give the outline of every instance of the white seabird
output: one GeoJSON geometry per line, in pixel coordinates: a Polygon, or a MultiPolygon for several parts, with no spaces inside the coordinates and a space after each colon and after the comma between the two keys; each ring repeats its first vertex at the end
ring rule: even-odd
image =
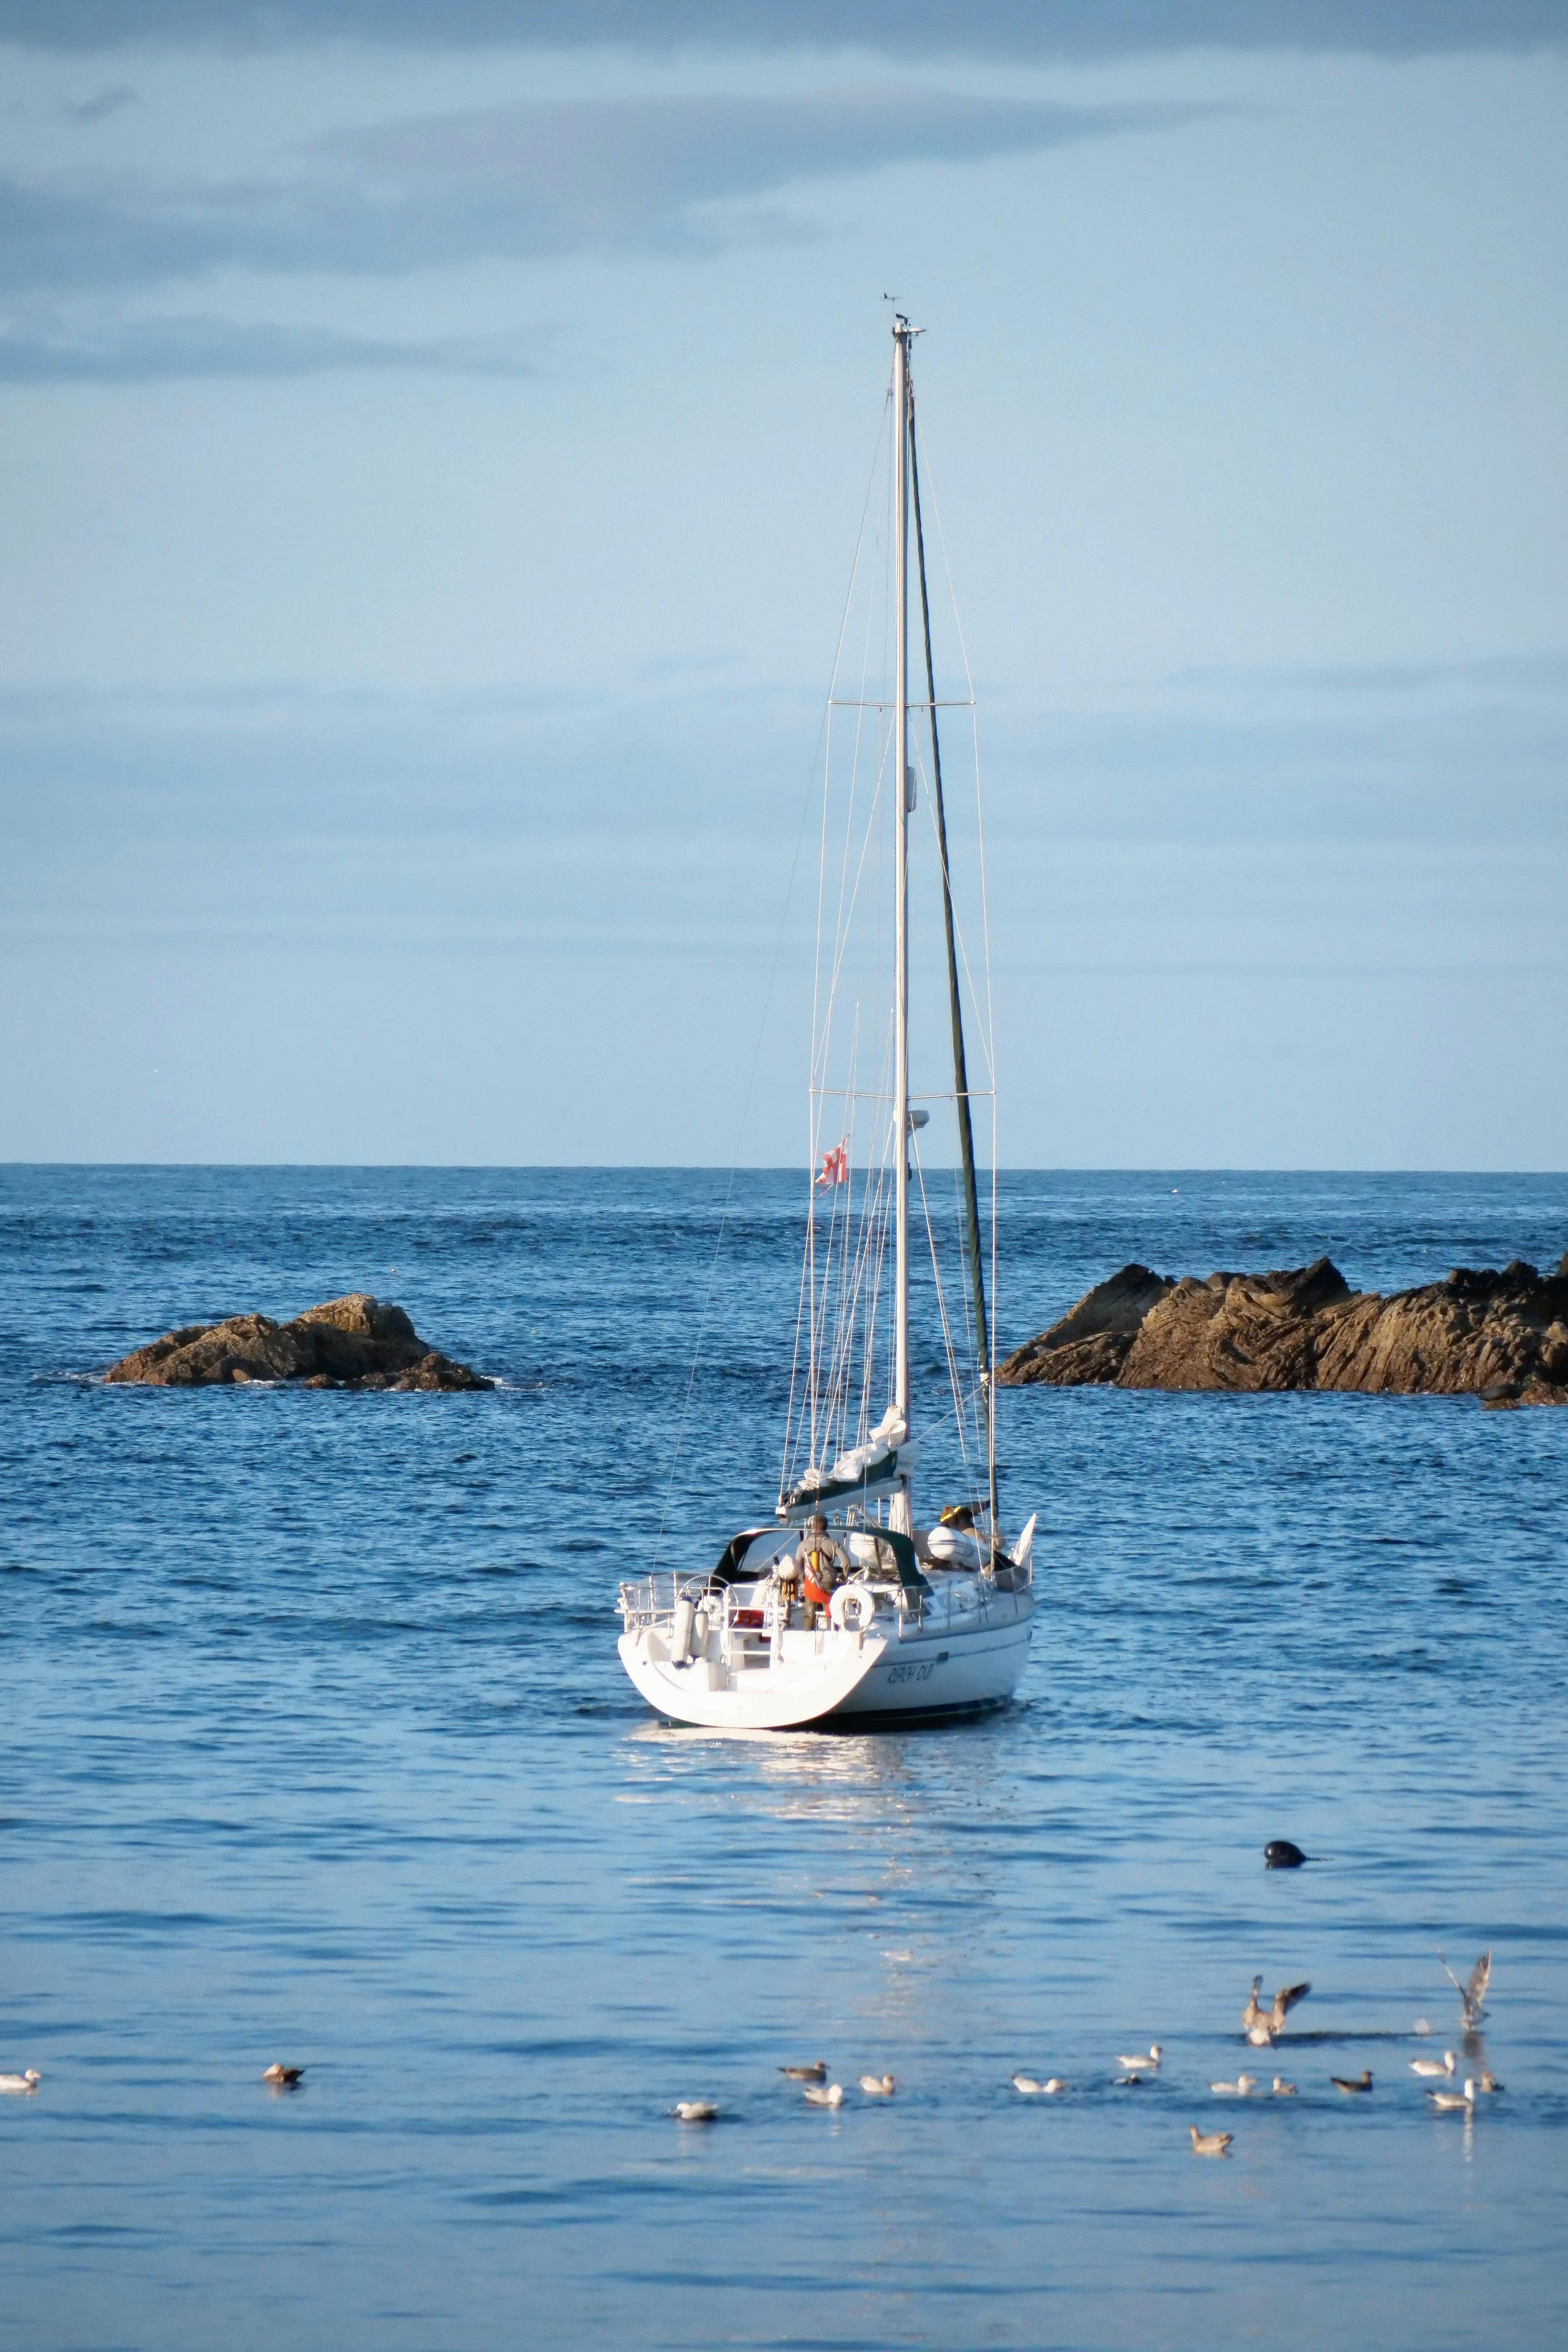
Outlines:
{"type": "Polygon", "coordinates": [[[1242,2022],[1248,2042],[1256,2047],[1271,2046],[1282,2032],[1288,2012],[1310,1992],[1310,1983],[1306,1981],[1278,1990],[1267,2009],[1259,2003],[1259,1993],[1262,1979],[1260,1974],[1254,1977],[1248,2000],[1242,2013],[1242,2022]]]}
{"type": "Polygon", "coordinates": [[[1232,2143],[1232,2135],[1228,2133],[1202,2134],[1196,2126],[1189,2126],[1193,2154],[1203,2157],[1221,2157],[1226,2154],[1232,2143]]]}
{"type": "Polygon", "coordinates": [[[868,2074],[858,2077],[858,2086],[868,2096],[888,2098],[892,2097],[897,2088],[897,2080],[890,2073],[879,2077],[868,2074]]]}
{"type": "Polygon", "coordinates": [[[1467,1984],[1461,1984],[1440,1951],[1438,1955],[1440,1962],[1460,1997],[1463,2026],[1466,2032],[1475,2031],[1485,2014],[1485,2002],[1491,1972],[1491,1953],[1489,1948],[1476,1963],[1467,1984]]]}
{"type": "Polygon", "coordinates": [[[1256,2085],[1257,2078],[1247,2074],[1240,2074],[1234,2083],[1224,2081],[1211,2084],[1211,2092],[1217,2095],[1249,2095],[1256,2085]]]}
{"type": "Polygon", "coordinates": [[[29,2068],[22,2073],[0,2073],[0,2094],[31,2095],[43,2079],[38,2070],[29,2068]]]}
{"type": "Polygon", "coordinates": [[[718,2118],[720,2111],[716,2103],[701,2100],[678,2101],[672,2111],[674,2117],[685,2124],[701,2124],[710,2122],[718,2118]]]}
{"type": "Polygon", "coordinates": [[[806,2084],[803,2095],[808,2103],[823,2107],[837,2108],[842,2105],[845,2097],[843,2086],[836,2083],[825,2087],[814,2084],[806,2084]]]}
{"type": "Polygon", "coordinates": [[[1410,2069],[1420,2076],[1436,2078],[1454,2076],[1457,2065],[1456,2053],[1450,2050],[1445,2053],[1442,2062],[1427,2059],[1420,2059],[1410,2062],[1410,2069]]]}
{"type": "Polygon", "coordinates": [[[1435,2111],[1461,2110],[1473,2111],[1475,2100],[1475,2085],[1472,2079],[1466,2078],[1462,2095],[1448,2091],[1428,2090],[1426,2095],[1435,2111]]]}
{"type": "Polygon", "coordinates": [[[1129,2072],[1146,2071],[1158,2071],[1163,2058],[1163,2045],[1152,2043],[1147,2054],[1128,2055],[1119,2054],[1117,2063],[1129,2072]]]}

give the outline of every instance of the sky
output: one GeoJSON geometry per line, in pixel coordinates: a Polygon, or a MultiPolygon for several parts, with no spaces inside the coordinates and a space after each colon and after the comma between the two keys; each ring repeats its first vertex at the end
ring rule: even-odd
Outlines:
{"type": "Polygon", "coordinates": [[[805,1156],[819,730],[887,388],[889,291],[912,316],[927,472],[979,709],[1002,1158],[1019,1166],[1560,1169],[1568,1165],[1568,626],[1563,419],[1568,413],[1568,0],[0,0],[0,1159],[786,1165],[805,1156]]]}

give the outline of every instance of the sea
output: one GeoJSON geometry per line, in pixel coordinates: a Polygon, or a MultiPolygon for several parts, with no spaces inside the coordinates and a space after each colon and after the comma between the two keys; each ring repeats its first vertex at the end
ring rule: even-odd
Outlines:
{"type": "MultiPolygon", "coordinates": [[[[1548,2347],[1568,2340],[1568,1413],[1443,1399],[1005,1391],[998,1399],[1004,1514],[1037,1513],[1037,1630],[1016,1705],[967,1726],[733,1738],[674,1728],[647,1713],[617,1663],[617,1583],[654,1567],[703,1567],[775,1501],[795,1336],[805,1178],[774,1171],[6,1166],[0,1180],[0,2069],[38,2069],[36,2094],[0,2097],[0,2347],[32,2352],[463,2352],[517,2347],[1548,2347]],[[256,1308],[279,1318],[353,1289],[400,1301],[430,1342],[500,1381],[482,1395],[106,1387],[103,1366],[168,1327],[256,1308]],[[1248,2053],[1238,2022],[1252,1977],[1311,1984],[1277,2052],[1248,2053]],[[1411,2060],[1445,2052],[1503,2085],[1468,2114],[1430,2112],[1411,2060]],[[1452,1984],[1491,1951],[1485,2039],[1466,2046],[1452,1984]],[[848,2096],[820,2112],[778,2068],[821,2058],[848,2096]],[[1233,2134],[1226,2157],[1194,2158],[1191,2125],[1233,2134]],[[1116,2079],[1153,2042],[1163,2061],[1140,2086],[1116,2079]],[[1263,1845],[1282,1837],[1311,1859],[1268,1872],[1263,1845]],[[307,2070],[292,2094],[261,2083],[273,2060],[307,2070]],[[673,2120],[676,2100],[719,2105],[708,2126],[673,2120]],[[1015,2070],[1071,2087],[1022,2097],[1015,2070]]],[[[1568,1176],[1200,1173],[1007,1173],[997,1215],[998,1317],[1013,1345],[1130,1259],[1172,1273],[1298,1265],[1328,1253],[1354,1286],[1384,1289],[1568,1250],[1568,1176]]],[[[931,1399],[927,1503],[961,1492],[928,1280],[916,1290],[917,1415],[931,1399]]]]}

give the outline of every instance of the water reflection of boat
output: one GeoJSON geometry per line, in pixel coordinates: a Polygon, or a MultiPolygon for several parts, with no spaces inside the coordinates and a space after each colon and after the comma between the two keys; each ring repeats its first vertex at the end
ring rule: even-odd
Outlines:
{"type": "Polygon", "coordinates": [[[1009,1541],[999,1516],[989,1320],[961,975],[942,768],[910,356],[914,331],[896,316],[891,394],[893,693],[889,703],[858,698],[842,846],[829,847],[826,797],[819,910],[830,907],[829,873],[837,863],[837,913],[818,929],[819,992],[812,1082],[814,1169],[784,1474],[773,1523],[742,1530],[710,1570],[659,1572],[622,1584],[620,1655],[637,1688],[665,1717],[731,1732],[967,1714],[1009,1698],[1025,1666],[1033,1623],[1032,1519],[1009,1541]],[[910,1045],[910,820],[922,758],[911,740],[911,711],[929,720],[928,799],[945,941],[965,1273],[957,1307],[946,1297],[918,1148],[930,1111],[911,1102],[910,1045]],[[916,1516],[910,1343],[911,1196],[917,1181],[931,1247],[955,1435],[971,1475],[972,1496],[922,1527],[916,1516]],[[891,800],[893,954],[888,1018],[837,1017],[858,969],[849,956],[850,921],[891,800]],[[911,558],[919,587],[926,695],[911,700],[909,672],[911,558]],[[879,713],[872,787],[856,800],[866,712],[879,713]],[[868,1087],[858,1066],[862,1038],[876,1028],[882,1035],[883,1066],[868,1087]],[[864,1162],[856,1148],[866,1125],[873,1129],[864,1162]],[[883,1280],[890,1240],[893,1280],[883,1280]]]}

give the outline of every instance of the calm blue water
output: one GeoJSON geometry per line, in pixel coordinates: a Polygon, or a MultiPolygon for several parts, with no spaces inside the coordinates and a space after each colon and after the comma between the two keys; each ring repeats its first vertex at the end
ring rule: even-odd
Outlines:
{"type": "MultiPolygon", "coordinates": [[[[0,2346],[189,2352],[482,2352],[493,2347],[1539,2347],[1568,2339],[1567,1415],[1436,1401],[1005,1392],[1005,1494],[1040,1515],[1041,1618],[1019,1706],[968,1730],[727,1742],[647,1718],[615,1659],[615,1582],[652,1556],[702,1327],[671,1517],[700,1559],[772,1500],[793,1323],[800,1179],[741,1175],[716,1275],[713,1241],[731,1180],[705,1172],[0,1170],[0,2066],[43,2069],[36,2098],[0,2101],[0,2346]],[[281,1316],[353,1286],[398,1298],[432,1341],[507,1381],[479,1398],[106,1390],[82,1376],[170,1324],[255,1307],[281,1316]],[[1435,1954],[1468,1964],[1497,1951],[1488,2058],[1507,2088],[1474,2122],[1428,2116],[1406,2061],[1453,2042],[1458,2011],[1435,1954]],[[1246,2063],[1237,2020],[1253,1970],[1315,1985],[1280,2059],[1297,2100],[1225,2104],[1205,2086],[1246,2063]],[[773,2069],[819,2053],[843,2079],[891,2068],[904,2086],[893,2105],[811,2112],[773,2069]],[[1114,2059],[1157,2038],[1169,2053],[1156,2087],[1116,2090],[1114,2059]],[[1328,1858],[1296,1874],[1265,1874],[1259,1848],[1281,1834],[1328,1858]],[[1006,2085],[1015,2066],[1067,2075],[1069,2099],[1026,2103],[1006,2085]],[[722,2125],[682,2131],[664,2111],[698,2094],[722,2101],[722,2125]],[[309,2065],[303,2091],[277,2099],[256,2078],[274,2056],[309,2065]],[[1229,2161],[1193,2160],[1189,2120],[1235,2131],[1229,2161]],[[1369,2063],[1373,2096],[1347,2100],[1327,2080],[1369,2063]]],[[[1386,1286],[1568,1248],[1568,1178],[1014,1176],[1005,1186],[1004,1338],[1016,1342],[1130,1256],[1176,1273],[1335,1257],[1352,1282],[1386,1286]]]]}

